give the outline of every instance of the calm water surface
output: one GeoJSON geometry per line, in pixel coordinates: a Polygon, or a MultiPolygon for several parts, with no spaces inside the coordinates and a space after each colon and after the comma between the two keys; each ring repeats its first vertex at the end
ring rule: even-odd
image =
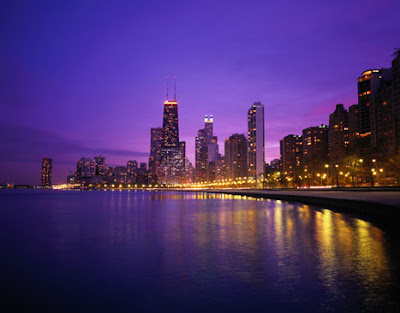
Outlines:
{"type": "Polygon", "coordinates": [[[132,191],[0,191],[0,268],[2,292],[2,312],[254,312],[399,312],[399,285],[398,242],[390,233],[360,219],[321,208],[276,200],[260,200],[228,195],[180,192],[132,191]]]}

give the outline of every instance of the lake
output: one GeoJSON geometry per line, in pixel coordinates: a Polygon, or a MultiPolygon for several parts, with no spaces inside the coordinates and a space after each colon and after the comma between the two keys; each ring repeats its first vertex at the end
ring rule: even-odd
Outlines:
{"type": "Polygon", "coordinates": [[[318,207],[292,202],[197,192],[149,191],[140,190],[104,191],[0,190],[0,268],[4,312],[302,312],[399,312],[399,265],[398,242],[392,233],[360,218],[318,207]]]}

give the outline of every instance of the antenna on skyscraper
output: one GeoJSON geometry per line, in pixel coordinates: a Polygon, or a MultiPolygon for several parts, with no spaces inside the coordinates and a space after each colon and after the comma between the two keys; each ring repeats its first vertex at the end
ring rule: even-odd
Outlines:
{"type": "Polygon", "coordinates": [[[174,76],[174,99],[176,102],[176,76],[174,76]]]}
{"type": "Polygon", "coordinates": [[[166,100],[168,101],[169,86],[169,76],[167,76],[167,87],[166,100]]]}

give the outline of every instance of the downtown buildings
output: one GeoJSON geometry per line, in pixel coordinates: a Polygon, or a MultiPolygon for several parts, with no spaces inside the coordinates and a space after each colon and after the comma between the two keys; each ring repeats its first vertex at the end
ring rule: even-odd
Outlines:
{"type": "Polygon", "coordinates": [[[248,111],[247,119],[248,125],[248,138],[243,134],[233,134],[224,141],[225,155],[220,154],[217,138],[213,133],[214,120],[212,115],[205,117],[204,123],[204,128],[199,130],[195,142],[195,156],[196,160],[195,165],[195,181],[198,183],[209,183],[225,181],[232,181],[240,179],[247,179],[262,180],[265,173],[265,147],[264,106],[259,102],[255,102],[248,111]]]}
{"type": "MultiPolygon", "coordinates": [[[[281,142],[281,160],[285,175],[294,182],[293,186],[307,185],[305,178],[315,184],[328,183],[339,185],[341,176],[344,182],[351,177],[353,186],[355,179],[362,183],[369,183],[372,187],[379,176],[391,176],[394,183],[399,169],[398,162],[400,151],[400,50],[397,50],[390,69],[369,69],[361,73],[357,80],[357,91],[358,103],[350,106],[347,111],[342,104],[336,105],[336,109],[329,117],[329,128],[321,126],[304,129],[302,135],[302,158],[295,157],[299,152],[295,147],[293,135],[286,136],[281,142]],[[387,167],[387,172],[383,174],[383,166],[387,167]]],[[[385,183],[391,183],[388,179],[385,183]]]]}

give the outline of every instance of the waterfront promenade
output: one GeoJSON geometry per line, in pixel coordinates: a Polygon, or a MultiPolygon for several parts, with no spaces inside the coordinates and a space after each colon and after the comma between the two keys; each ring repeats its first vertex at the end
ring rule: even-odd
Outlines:
{"type": "Polygon", "coordinates": [[[289,190],[243,189],[202,189],[202,191],[217,193],[223,193],[237,195],[265,198],[288,201],[293,201],[322,206],[338,210],[357,213],[365,214],[385,219],[389,218],[396,217],[400,211],[400,190],[392,189],[383,190],[371,189],[341,190],[289,190]]]}

